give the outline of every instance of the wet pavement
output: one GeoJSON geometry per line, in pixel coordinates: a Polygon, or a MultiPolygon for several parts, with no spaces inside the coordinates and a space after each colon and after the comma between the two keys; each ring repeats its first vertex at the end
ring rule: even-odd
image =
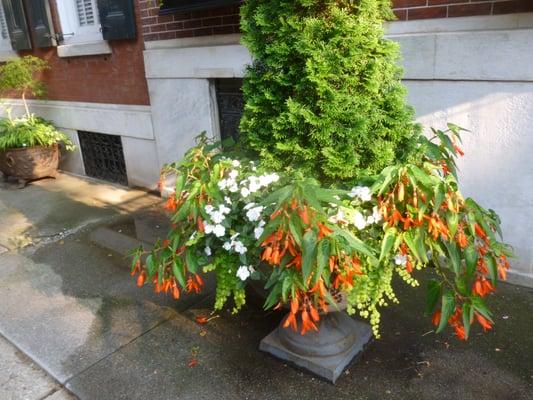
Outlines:
{"type": "Polygon", "coordinates": [[[148,194],[61,174],[57,181],[42,181],[17,191],[9,187],[0,187],[0,245],[6,249],[0,252],[0,335],[0,399],[58,400],[71,398],[88,399],[321,399],[331,397],[341,399],[533,399],[533,290],[501,283],[498,296],[491,296],[490,303],[495,311],[496,327],[485,335],[476,330],[468,343],[459,342],[449,333],[435,336],[428,318],[424,316],[424,282],[417,291],[397,282],[401,304],[385,310],[382,317],[382,338],[373,342],[333,385],[260,352],[257,345],[280,321],[282,314],[262,311],[262,300],[252,290],[248,294],[248,304],[237,317],[224,310],[203,326],[195,322],[196,315],[209,315],[213,297],[210,288],[201,296],[185,296],[177,302],[168,297],[155,295],[149,288],[138,289],[130,275],[126,252],[139,242],[149,244],[166,231],[168,223],[159,210],[159,199],[148,194]]]}

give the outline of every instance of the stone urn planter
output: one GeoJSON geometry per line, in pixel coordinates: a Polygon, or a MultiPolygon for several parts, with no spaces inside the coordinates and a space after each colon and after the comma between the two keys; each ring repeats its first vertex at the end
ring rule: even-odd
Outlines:
{"type": "Polygon", "coordinates": [[[283,328],[284,317],[277,328],[260,341],[260,350],[307,370],[325,379],[334,383],[344,370],[372,339],[372,330],[370,325],[352,318],[346,314],[346,302],[338,292],[334,297],[337,302],[337,308],[330,307],[330,311],[326,313],[320,312],[320,319],[317,324],[318,331],[309,331],[304,335],[289,328],[283,328]]]}
{"type": "Polygon", "coordinates": [[[19,148],[0,151],[0,170],[3,174],[5,179],[13,177],[17,178],[19,182],[19,187],[24,187],[28,181],[34,180],[47,177],[56,177],[59,161],[59,146],[55,144],[51,146],[39,146],[24,148],[19,148]]]}

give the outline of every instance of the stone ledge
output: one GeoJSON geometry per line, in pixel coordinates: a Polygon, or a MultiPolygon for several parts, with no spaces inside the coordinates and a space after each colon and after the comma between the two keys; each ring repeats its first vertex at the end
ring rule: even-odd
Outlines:
{"type": "Polygon", "coordinates": [[[111,54],[112,50],[107,41],[102,41],[82,43],[76,43],[61,45],[57,47],[57,53],[59,57],[63,58],[84,56],[93,55],[100,55],[111,54]]]}

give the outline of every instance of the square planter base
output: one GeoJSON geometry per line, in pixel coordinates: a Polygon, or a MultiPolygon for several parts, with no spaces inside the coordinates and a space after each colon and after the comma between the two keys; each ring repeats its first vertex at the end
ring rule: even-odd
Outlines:
{"type": "Polygon", "coordinates": [[[310,356],[297,354],[286,347],[280,339],[280,330],[285,328],[280,327],[276,329],[260,341],[260,350],[271,354],[276,357],[294,364],[334,383],[344,370],[348,366],[355,356],[359,354],[370,341],[372,337],[372,332],[371,328],[368,324],[348,318],[342,319],[343,329],[347,328],[356,334],[356,340],[345,350],[334,355],[320,356],[310,356]]]}

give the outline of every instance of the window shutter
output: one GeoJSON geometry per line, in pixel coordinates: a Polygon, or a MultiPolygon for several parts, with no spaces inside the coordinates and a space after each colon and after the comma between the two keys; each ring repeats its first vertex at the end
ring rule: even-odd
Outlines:
{"type": "Polygon", "coordinates": [[[78,17],[79,22],[80,26],[94,25],[95,21],[95,16],[93,4],[93,0],[76,0],[76,5],[78,17]]]}
{"type": "Polygon", "coordinates": [[[2,0],[8,30],[11,43],[14,50],[26,50],[32,48],[27,26],[22,0],[2,0]]]}
{"type": "Polygon", "coordinates": [[[136,36],[136,29],[134,9],[133,0],[97,0],[100,21],[102,29],[102,33],[104,40],[134,39],[136,36]]]}
{"type": "Polygon", "coordinates": [[[33,0],[28,10],[29,14],[28,16],[33,36],[35,47],[39,48],[55,46],[55,41],[53,40],[54,34],[53,25],[51,21],[51,15],[48,0],[33,0]]]}

